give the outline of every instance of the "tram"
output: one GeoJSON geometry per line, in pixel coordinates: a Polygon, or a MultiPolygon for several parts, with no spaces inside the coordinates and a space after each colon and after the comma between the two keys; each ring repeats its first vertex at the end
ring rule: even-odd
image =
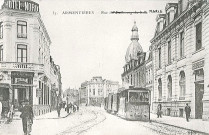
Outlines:
{"type": "Polygon", "coordinates": [[[150,119],[150,90],[149,90],[145,88],[130,88],[124,90],[119,93],[114,94],[112,93],[109,94],[106,100],[108,100],[108,104],[105,104],[107,112],[117,114],[118,116],[128,120],[145,121],[149,121],[150,119]]]}

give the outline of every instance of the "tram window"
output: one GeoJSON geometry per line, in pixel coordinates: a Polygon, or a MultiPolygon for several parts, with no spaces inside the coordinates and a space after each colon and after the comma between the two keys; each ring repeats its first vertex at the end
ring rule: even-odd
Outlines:
{"type": "Polygon", "coordinates": [[[147,92],[130,92],[129,95],[129,101],[132,102],[149,102],[149,97],[147,92]]]}

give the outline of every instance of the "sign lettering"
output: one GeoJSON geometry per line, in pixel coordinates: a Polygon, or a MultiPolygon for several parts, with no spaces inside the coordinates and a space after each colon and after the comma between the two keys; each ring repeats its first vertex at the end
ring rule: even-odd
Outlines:
{"type": "Polygon", "coordinates": [[[14,0],[5,0],[3,6],[3,8],[7,8],[11,9],[20,10],[32,12],[39,12],[39,4],[36,3],[32,1],[28,1],[14,0]]]}

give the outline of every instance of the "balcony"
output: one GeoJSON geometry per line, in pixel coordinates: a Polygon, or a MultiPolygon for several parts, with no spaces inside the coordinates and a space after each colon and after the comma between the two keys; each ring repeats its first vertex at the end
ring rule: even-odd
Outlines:
{"type": "Polygon", "coordinates": [[[0,62],[0,71],[9,71],[7,70],[12,71],[35,71],[42,72],[43,74],[44,70],[44,65],[42,64],[26,63],[10,62],[0,62]]]}

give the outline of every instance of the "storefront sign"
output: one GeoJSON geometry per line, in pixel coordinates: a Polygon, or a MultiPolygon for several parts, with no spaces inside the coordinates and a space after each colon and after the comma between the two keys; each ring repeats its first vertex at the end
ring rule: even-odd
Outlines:
{"type": "Polygon", "coordinates": [[[29,81],[28,80],[30,79],[26,78],[15,78],[15,84],[29,84],[29,81]]]}
{"type": "Polygon", "coordinates": [[[32,1],[22,0],[4,0],[3,8],[7,8],[11,9],[20,10],[34,12],[39,12],[39,4],[36,3],[32,1]]]}

